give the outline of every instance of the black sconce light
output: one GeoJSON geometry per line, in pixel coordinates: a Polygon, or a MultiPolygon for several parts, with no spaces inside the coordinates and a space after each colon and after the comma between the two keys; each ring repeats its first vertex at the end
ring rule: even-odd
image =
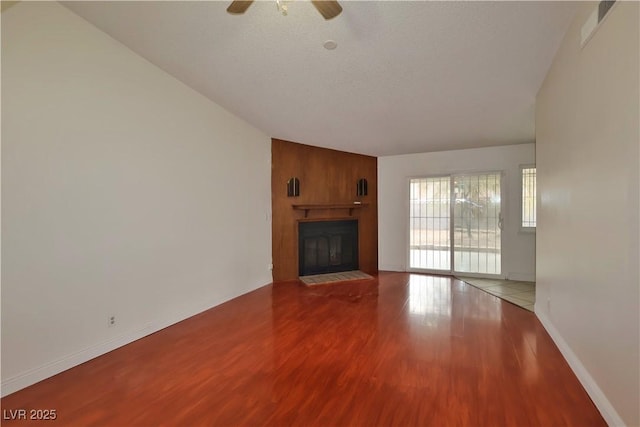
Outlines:
{"type": "Polygon", "coordinates": [[[298,197],[300,194],[300,183],[298,178],[296,177],[291,177],[287,182],[287,196],[290,197],[298,197]]]}
{"type": "Polygon", "coordinates": [[[367,196],[368,194],[368,183],[366,179],[362,178],[357,181],[357,196],[367,196]]]}

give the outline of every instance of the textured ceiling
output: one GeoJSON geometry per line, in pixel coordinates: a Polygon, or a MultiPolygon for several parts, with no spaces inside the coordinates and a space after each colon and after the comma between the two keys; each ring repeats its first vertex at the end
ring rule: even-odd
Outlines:
{"type": "Polygon", "coordinates": [[[326,22],[308,1],[291,2],[288,17],[278,12],[274,1],[255,2],[243,16],[226,14],[227,2],[154,2],[65,2],[66,6],[159,67],[273,137],[375,156],[530,142],[534,141],[534,99],[575,10],[574,2],[412,2],[396,1],[380,2],[342,1],[343,14],[326,22]],[[333,52],[323,49],[324,40],[333,39],[339,44],[333,52]]]}

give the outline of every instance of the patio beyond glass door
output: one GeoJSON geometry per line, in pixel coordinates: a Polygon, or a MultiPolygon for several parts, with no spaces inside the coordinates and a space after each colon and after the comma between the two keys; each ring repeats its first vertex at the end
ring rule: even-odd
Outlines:
{"type": "Polygon", "coordinates": [[[483,173],[472,175],[459,175],[453,176],[453,189],[455,200],[453,219],[454,227],[453,249],[454,261],[454,272],[493,275],[501,275],[501,173],[483,173]]]}
{"type": "Polygon", "coordinates": [[[487,275],[501,275],[501,172],[489,172],[476,174],[410,179],[410,210],[409,265],[411,269],[416,269],[442,272],[487,275]]]}
{"type": "Polygon", "coordinates": [[[451,210],[450,206],[451,194],[450,186],[451,180],[449,176],[443,177],[412,179],[410,183],[410,246],[409,255],[411,268],[444,271],[451,271],[451,210]]]}

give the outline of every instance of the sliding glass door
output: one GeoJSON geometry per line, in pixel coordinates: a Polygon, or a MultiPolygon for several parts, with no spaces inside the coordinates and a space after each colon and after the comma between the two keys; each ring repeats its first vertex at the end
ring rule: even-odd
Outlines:
{"type": "Polygon", "coordinates": [[[414,269],[453,273],[488,275],[501,275],[501,229],[502,225],[501,212],[501,172],[488,172],[484,173],[410,179],[410,206],[409,267],[414,269]]]}
{"type": "Polygon", "coordinates": [[[447,271],[451,270],[451,213],[450,202],[451,198],[450,177],[412,179],[410,183],[410,267],[417,269],[440,270],[447,271]]]}
{"type": "Polygon", "coordinates": [[[454,265],[454,272],[496,275],[501,275],[501,173],[483,173],[472,175],[457,175],[452,177],[454,182],[453,189],[455,200],[453,220],[454,226],[454,243],[453,247],[454,265]]]}

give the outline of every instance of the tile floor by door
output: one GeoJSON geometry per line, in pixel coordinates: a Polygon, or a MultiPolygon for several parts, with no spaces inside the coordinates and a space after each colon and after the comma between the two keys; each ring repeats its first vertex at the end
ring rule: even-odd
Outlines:
{"type": "Polygon", "coordinates": [[[307,285],[316,285],[355,280],[373,280],[373,277],[359,270],[353,270],[355,271],[350,271],[335,273],[320,274],[316,275],[302,276],[299,279],[307,285]]]}
{"type": "Polygon", "coordinates": [[[459,276],[458,279],[462,280],[467,283],[484,291],[533,312],[535,300],[535,282],[529,282],[508,280],[490,279],[471,278],[459,276]]]}

